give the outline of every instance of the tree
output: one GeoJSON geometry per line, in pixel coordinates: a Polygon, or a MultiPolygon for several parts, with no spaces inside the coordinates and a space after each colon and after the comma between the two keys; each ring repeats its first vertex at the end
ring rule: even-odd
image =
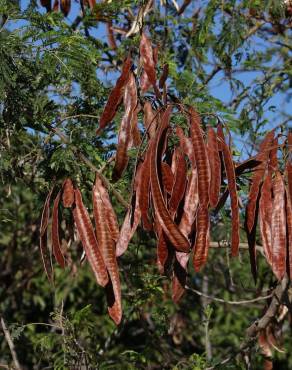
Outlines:
{"type": "Polygon", "coordinates": [[[93,369],[97,368],[138,369],[273,368],[291,368],[291,327],[290,273],[291,225],[291,135],[288,130],[292,115],[288,102],[291,92],[291,5],[289,1],[160,1],[108,1],[12,2],[1,0],[0,59],[1,143],[0,258],[1,264],[0,313],[4,336],[0,338],[2,365],[27,368],[93,369]],[[121,286],[122,306],[120,305],[119,278],[121,286]],[[116,263],[115,248],[119,256],[116,263]]]}

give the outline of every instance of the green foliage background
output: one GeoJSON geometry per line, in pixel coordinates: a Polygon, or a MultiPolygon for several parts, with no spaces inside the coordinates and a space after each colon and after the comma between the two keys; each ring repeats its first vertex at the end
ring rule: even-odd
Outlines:
{"type": "MultiPolygon", "coordinates": [[[[39,252],[39,220],[44,200],[53,183],[61,184],[68,175],[77,182],[90,209],[90,191],[95,175],[76,155],[76,148],[100,168],[115,151],[116,136],[122,111],[118,112],[111,127],[100,138],[95,135],[99,117],[129,47],[138,59],[139,32],[131,37],[117,36],[118,49],[113,52],[106,41],[103,20],[111,20],[116,27],[130,28],[129,9],[136,15],[143,1],[105,1],[97,5],[98,20],[88,11],[76,30],[72,25],[73,14],[67,21],[60,12],[45,14],[36,1],[23,2],[0,0],[0,181],[0,312],[11,332],[20,362],[26,369],[206,369],[233,355],[233,360],[217,368],[245,369],[243,357],[237,354],[247,328],[264,310],[265,300],[243,305],[231,305],[204,298],[188,290],[178,306],[171,302],[168,277],[159,276],[155,263],[155,239],[140,228],[131,242],[129,249],[119,262],[121,273],[124,316],[121,326],[116,327],[108,316],[104,292],[96,283],[87,264],[82,265],[78,262],[82,253],[80,245],[72,245],[73,264],[72,271],[55,268],[55,287],[50,286],[44,274],[39,252]],[[60,128],[70,139],[70,144],[64,145],[52,131],[54,127],[60,128]]],[[[264,133],[274,127],[284,132],[291,121],[291,110],[284,104],[291,96],[291,16],[281,1],[210,0],[191,3],[179,17],[172,1],[158,1],[143,22],[155,45],[159,45],[158,73],[166,62],[170,65],[169,92],[197,108],[207,122],[215,125],[217,115],[222,119],[233,134],[235,160],[239,161],[254,153],[264,133]]],[[[209,295],[233,301],[253,298],[264,293],[276,283],[263,257],[259,255],[260,273],[256,287],[251,278],[248,253],[243,250],[238,260],[230,260],[228,250],[214,250],[210,252],[209,262],[200,274],[189,273],[188,285],[209,295]]],[[[292,369],[290,322],[286,321],[283,327],[282,352],[275,351],[275,368],[292,369]]],[[[213,219],[212,241],[228,241],[230,232],[229,204],[213,219]]],[[[132,152],[129,168],[123,179],[113,185],[128,200],[135,154],[132,152]]],[[[11,354],[1,332],[0,339],[0,365],[12,365],[11,354]]],[[[250,360],[254,369],[262,369],[263,359],[255,343],[250,360]]],[[[240,195],[245,203],[249,174],[239,180],[240,195]]],[[[121,224],[125,214],[123,207],[112,197],[121,224]]],[[[112,168],[110,164],[103,173],[110,179],[112,168]]],[[[73,223],[68,212],[66,222],[73,223]]],[[[246,237],[242,231],[242,243],[246,237]]]]}

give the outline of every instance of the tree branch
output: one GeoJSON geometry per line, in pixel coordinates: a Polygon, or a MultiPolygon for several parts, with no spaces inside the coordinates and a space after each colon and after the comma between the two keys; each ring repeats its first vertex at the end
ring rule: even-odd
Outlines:
{"type": "Polygon", "coordinates": [[[16,353],[14,344],[10,333],[8,328],[7,327],[3,318],[2,316],[1,319],[1,323],[5,338],[10,350],[11,355],[13,360],[15,369],[17,370],[21,370],[21,367],[16,353]]]}
{"type": "Polygon", "coordinates": [[[253,303],[259,301],[266,300],[272,297],[274,293],[272,293],[266,296],[262,296],[252,299],[248,300],[234,301],[226,300],[212,296],[206,294],[202,292],[190,287],[186,285],[185,288],[185,289],[194,293],[202,297],[218,302],[231,305],[241,305],[253,303]]]}

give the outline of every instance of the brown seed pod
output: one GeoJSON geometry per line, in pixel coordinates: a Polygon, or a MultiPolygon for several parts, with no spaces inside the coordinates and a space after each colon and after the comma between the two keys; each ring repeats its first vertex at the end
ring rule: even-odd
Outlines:
{"type": "Polygon", "coordinates": [[[270,172],[269,172],[266,177],[263,183],[261,190],[261,194],[259,204],[260,228],[261,235],[263,246],[264,251],[267,261],[271,266],[272,262],[272,231],[271,227],[272,217],[272,176],[270,172]]]}
{"type": "Polygon", "coordinates": [[[162,178],[163,189],[169,194],[173,193],[172,192],[174,181],[174,176],[170,166],[165,162],[162,162],[161,164],[162,178]]]}
{"type": "Polygon", "coordinates": [[[205,263],[206,263],[208,254],[209,242],[209,231],[210,225],[209,218],[208,209],[204,206],[199,205],[197,213],[196,222],[196,236],[194,250],[193,259],[193,263],[195,271],[198,272],[205,263]]]}
{"type": "Polygon", "coordinates": [[[123,65],[121,75],[118,79],[115,86],[111,92],[103,112],[100,118],[99,127],[97,131],[97,134],[106,127],[107,124],[111,122],[115,115],[118,107],[122,99],[125,87],[128,82],[132,65],[132,61],[129,55],[123,65]]]}
{"type": "Polygon", "coordinates": [[[220,145],[222,151],[225,170],[228,183],[228,188],[230,196],[231,202],[232,231],[231,232],[231,252],[232,256],[237,256],[239,251],[239,211],[237,191],[236,184],[235,170],[232,158],[232,155],[229,148],[225,142],[221,140],[220,145]]]}
{"type": "Polygon", "coordinates": [[[186,136],[185,135],[183,129],[180,127],[176,127],[176,133],[180,141],[180,146],[185,155],[188,157],[194,168],[195,166],[195,157],[193,144],[190,138],[186,136]]]}
{"type": "Polygon", "coordinates": [[[256,205],[258,198],[260,188],[269,156],[269,154],[274,137],[274,130],[271,130],[266,136],[260,146],[259,151],[258,158],[261,162],[254,172],[251,180],[251,184],[248,198],[248,202],[246,210],[246,223],[248,231],[251,232],[252,229],[255,222],[255,217],[256,205]]]}
{"type": "Polygon", "coordinates": [[[273,183],[273,191],[274,197],[273,202],[272,217],[272,221],[271,225],[272,229],[272,268],[274,273],[279,280],[283,279],[286,269],[286,225],[285,202],[285,188],[283,179],[281,173],[277,170],[273,183]]]}
{"type": "Polygon", "coordinates": [[[40,2],[41,6],[45,7],[47,12],[50,12],[51,10],[51,0],[40,0],[40,2]]]}
{"type": "Polygon", "coordinates": [[[69,14],[71,6],[71,0],[60,0],[60,8],[65,17],[69,14]]]}
{"type": "MultiPolygon", "coordinates": [[[[110,278],[107,288],[110,292],[112,290],[113,296],[109,303],[108,309],[110,315],[117,325],[120,323],[122,317],[121,294],[120,281],[118,267],[115,252],[115,243],[112,237],[110,229],[108,225],[108,219],[107,215],[112,212],[112,207],[109,208],[109,198],[107,192],[97,174],[93,190],[93,206],[96,229],[96,235],[99,247],[105,264],[110,278]]],[[[109,291],[108,296],[110,296],[109,291]]]]}
{"type": "Polygon", "coordinates": [[[151,83],[158,98],[162,97],[156,85],[156,81],[155,60],[156,59],[154,55],[152,47],[151,42],[148,38],[144,32],[142,32],[140,44],[140,53],[141,63],[146,73],[150,83],[151,83]]]}
{"type": "Polygon", "coordinates": [[[96,0],[86,0],[86,2],[90,8],[92,10],[93,10],[96,4],[96,0]]]}
{"type": "Polygon", "coordinates": [[[288,186],[289,196],[291,203],[291,207],[292,205],[292,132],[290,132],[289,131],[287,140],[288,148],[288,157],[286,165],[286,171],[288,182],[288,186]]]}
{"type": "Polygon", "coordinates": [[[160,127],[153,144],[150,163],[150,169],[151,191],[154,207],[156,217],[167,237],[170,241],[176,250],[185,252],[189,251],[190,247],[188,240],[186,239],[180,231],[177,226],[173,221],[171,216],[168,211],[161,191],[158,174],[157,163],[161,161],[158,151],[159,145],[163,140],[169,125],[169,121],[171,110],[169,106],[162,116],[160,127]]]}
{"type": "Polygon", "coordinates": [[[159,230],[158,232],[157,251],[157,265],[158,269],[161,274],[166,274],[166,266],[169,255],[169,250],[168,241],[166,236],[161,227],[157,224],[155,229],[159,230]]]}
{"type": "Polygon", "coordinates": [[[187,237],[191,234],[193,226],[195,221],[197,210],[199,204],[198,185],[198,177],[197,170],[195,167],[190,174],[186,191],[185,199],[184,203],[183,214],[179,226],[179,228],[183,234],[187,237]]]}
{"type": "Polygon", "coordinates": [[[287,273],[291,280],[292,276],[292,205],[290,195],[288,190],[286,187],[286,222],[287,238],[286,236],[287,242],[287,273]]]}
{"type": "Polygon", "coordinates": [[[125,112],[120,126],[118,138],[118,143],[115,164],[112,177],[114,181],[120,178],[127,165],[128,161],[128,156],[127,152],[129,148],[131,141],[131,130],[133,115],[135,109],[137,105],[137,92],[135,78],[133,74],[134,73],[130,73],[129,80],[125,88],[124,94],[124,98],[125,112]]]}
{"type": "Polygon", "coordinates": [[[59,211],[59,205],[61,196],[61,192],[59,191],[54,201],[53,207],[52,220],[52,241],[53,253],[55,257],[56,260],[60,266],[60,267],[64,268],[66,263],[64,256],[62,252],[60,241],[59,230],[59,214],[58,209],[59,211]]]}
{"type": "Polygon", "coordinates": [[[198,113],[192,108],[190,109],[191,137],[193,143],[193,147],[196,165],[198,173],[198,184],[199,200],[200,206],[208,207],[209,201],[209,193],[210,179],[209,166],[206,147],[203,136],[201,128],[201,119],[198,113]]]}
{"type": "Polygon", "coordinates": [[[113,50],[116,50],[117,48],[117,46],[115,38],[112,27],[112,22],[111,20],[107,22],[106,21],[106,26],[108,42],[109,47],[113,50]]]}
{"type": "Polygon", "coordinates": [[[64,207],[66,208],[70,208],[73,206],[74,200],[74,188],[72,182],[70,178],[69,178],[64,181],[62,191],[62,202],[64,207]]]}
{"type": "Polygon", "coordinates": [[[170,198],[169,203],[169,211],[173,218],[177,211],[179,205],[184,196],[187,180],[187,165],[185,160],[184,155],[180,148],[176,148],[173,154],[174,160],[173,159],[174,169],[174,180],[170,198]]]}
{"type": "Polygon", "coordinates": [[[209,243],[209,217],[208,213],[209,197],[210,175],[209,166],[206,147],[201,129],[201,120],[199,115],[192,107],[190,111],[191,133],[191,137],[193,144],[195,161],[198,174],[198,185],[199,205],[196,223],[196,237],[194,245],[194,249],[193,262],[195,271],[199,271],[202,265],[206,262],[208,253],[209,243]]]}
{"type": "Polygon", "coordinates": [[[102,286],[106,286],[109,280],[108,275],[105,264],[98,245],[92,225],[89,215],[83,203],[81,193],[79,189],[75,189],[75,207],[73,210],[73,215],[76,226],[87,258],[96,278],[98,284],[102,286]]]}
{"type": "Polygon", "coordinates": [[[221,162],[218,149],[218,145],[216,133],[212,127],[208,127],[207,140],[207,149],[209,160],[211,176],[210,187],[210,203],[211,207],[215,208],[217,206],[219,199],[221,183],[221,162]]]}
{"type": "Polygon", "coordinates": [[[59,10],[59,0],[54,0],[53,9],[54,12],[58,12],[59,10]]]}
{"type": "Polygon", "coordinates": [[[152,108],[151,103],[148,101],[146,101],[143,108],[144,112],[144,124],[145,128],[147,131],[150,138],[151,139],[156,136],[155,135],[157,124],[157,120],[156,115],[152,108]]]}

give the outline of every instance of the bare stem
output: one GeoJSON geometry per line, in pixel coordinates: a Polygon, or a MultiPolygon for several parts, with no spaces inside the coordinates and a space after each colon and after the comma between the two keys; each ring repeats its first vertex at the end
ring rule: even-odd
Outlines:
{"type": "Polygon", "coordinates": [[[16,370],[21,370],[21,367],[19,362],[18,359],[14,344],[9,330],[6,325],[4,320],[2,316],[1,319],[1,323],[5,338],[10,350],[11,355],[13,360],[14,366],[16,370]]]}

